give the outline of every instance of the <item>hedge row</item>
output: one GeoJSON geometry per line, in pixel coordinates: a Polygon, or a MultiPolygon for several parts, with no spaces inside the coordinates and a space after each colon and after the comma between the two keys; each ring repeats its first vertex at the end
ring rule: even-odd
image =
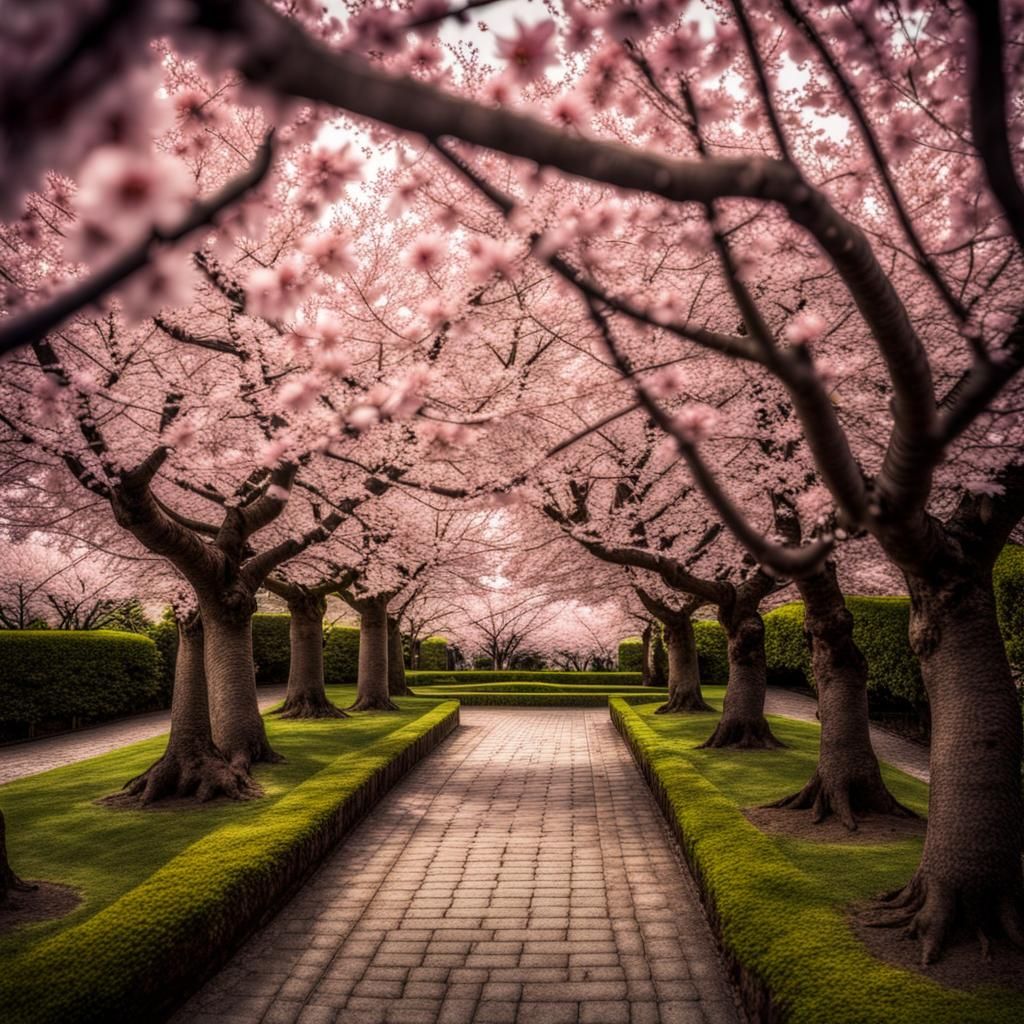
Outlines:
{"type": "MultiPolygon", "coordinates": [[[[849,597],[845,600],[854,620],[854,638],[868,662],[868,692],[914,704],[925,702],[926,698],[918,663],[909,646],[909,599],[902,597],[849,597]]],[[[809,653],[803,633],[804,609],[802,602],[790,602],[765,615],[765,638],[769,680],[779,683],[804,683],[813,686],[809,653]]]]}
{"type": "Polygon", "coordinates": [[[447,642],[445,638],[440,636],[432,636],[420,641],[418,669],[425,671],[444,671],[448,669],[447,642]]]}
{"type": "Polygon", "coordinates": [[[412,671],[407,673],[407,682],[418,687],[437,686],[456,688],[463,684],[514,682],[536,682],[563,685],[582,685],[606,687],[620,685],[639,685],[641,676],[636,672],[571,672],[552,670],[533,671],[521,670],[494,671],[490,670],[465,670],[442,672],[412,671]]]}
{"type": "Polygon", "coordinates": [[[412,765],[440,743],[458,724],[458,706],[446,701],[365,749],[341,754],[262,813],[242,816],[199,839],[124,896],[80,923],[42,941],[19,956],[7,957],[0,979],[0,999],[4,1024],[95,1024],[164,1019],[167,1011],[215,969],[269,912],[289,896],[334,845],[412,765]]]}
{"type": "Polygon", "coordinates": [[[442,691],[429,696],[457,700],[461,705],[470,706],[565,707],[606,707],[612,697],[624,700],[629,704],[654,702],[661,704],[665,699],[665,690],[653,690],[649,693],[620,694],[605,692],[571,692],[567,689],[549,693],[529,693],[494,691],[442,691]]]}
{"type": "MultiPolygon", "coordinates": [[[[287,679],[290,660],[290,615],[277,613],[258,613],[252,616],[253,652],[257,683],[281,683],[287,679]]],[[[325,680],[327,684],[350,685],[356,683],[358,667],[359,629],[351,627],[336,626],[325,628],[325,680]]],[[[173,677],[173,669],[177,646],[176,628],[173,623],[165,620],[150,629],[149,634],[157,642],[165,661],[165,673],[171,682],[167,684],[168,701],[173,677]]],[[[446,669],[447,643],[443,637],[430,637],[422,643],[421,660],[425,667],[446,669]]]]}
{"type": "Polygon", "coordinates": [[[4,726],[31,727],[54,720],[109,718],[159,705],[162,691],[161,659],[156,645],[148,636],[110,631],[0,630],[0,723],[4,726]]]}
{"type": "MultiPolygon", "coordinates": [[[[695,748],[707,733],[707,723],[700,716],[653,716],[650,707],[634,708],[618,697],[609,701],[612,720],[630,747],[692,870],[732,975],[752,1019],[800,1024],[920,1024],[1003,1024],[1024,1019],[1024,996],[987,983],[971,988],[946,987],[926,975],[881,962],[858,939],[845,913],[850,906],[906,879],[920,858],[920,839],[904,839],[873,845],[826,845],[773,836],[759,830],[746,817],[743,809],[764,804],[805,782],[816,761],[820,733],[814,724],[779,719],[777,729],[788,748],[756,757],[717,750],[712,757],[695,748]]],[[[926,808],[927,786],[886,767],[886,780],[899,799],[921,813],[926,808]]]]}
{"type": "MultiPolygon", "coordinates": [[[[709,685],[724,685],[728,678],[727,640],[724,629],[716,620],[695,620],[693,624],[698,655],[699,668],[702,682],[709,685]]],[[[642,672],[642,640],[637,637],[629,637],[620,642],[618,650],[618,667],[620,672],[642,672]]]]}

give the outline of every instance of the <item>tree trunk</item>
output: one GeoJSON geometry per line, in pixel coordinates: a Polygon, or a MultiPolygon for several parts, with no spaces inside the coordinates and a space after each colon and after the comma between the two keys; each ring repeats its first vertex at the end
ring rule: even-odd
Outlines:
{"type": "Polygon", "coordinates": [[[722,715],[712,735],[700,748],[707,749],[728,748],[751,749],[772,749],[784,746],[773,736],[764,714],[766,690],[766,660],[764,642],[764,624],[759,612],[742,601],[736,601],[729,607],[719,608],[719,620],[727,632],[729,674],[722,715]]]}
{"type": "Polygon", "coordinates": [[[203,802],[221,796],[233,799],[244,799],[260,795],[260,790],[244,768],[231,764],[215,745],[212,736],[204,661],[204,632],[201,616],[195,615],[178,619],[178,648],[172,697],[170,737],[164,755],[148,769],[125,785],[123,796],[137,798],[143,806],[165,798],[194,797],[203,802]]]}
{"type": "Polygon", "coordinates": [[[0,907],[5,905],[11,892],[25,892],[35,890],[36,886],[24,882],[15,874],[9,863],[6,848],[6,826],[4,816],[0,811],[0,907]]]}
{"type": "Polygon", "coordinates": [[[406,682],[403,647],[399,619],[388,616],[387,622],[388,640],[388,689],[390,697],[409,695],[410,691],[406,682]]]}
{"type": "Polygon", "coordinates": [[[329,700],[325,692],[323,651],[324,647],[323,624],[326,602],[324,597],[306,591],[288,598],[290,617],[290,651],[289,674],[284,704],[276,713],[283,719],[305,719],[346,718],[346,714],[329,700]]]}
{"type": "Polygon", "coordinates": [[[644,686],[653,686],[654,684],[651,666],[651,638],[653,627],[649,622],[642,631],[641,638],[642,643],[641,650],[641,671],[642,675],[641,684],[644,686]]]}
{"type": "Polygon", "coordinates": [[[378,710],[399,710],[389,697],[388,650],[388,625],[387,602],[382,599],[360,601],[360,637],[356,701],[349,710],[359,711],[378,710]]]}
{"type": "Polygon", "coordinates": [[[928,825],[921,862],[907,887],[883,897],[880,906],[864,917],[870,924],[907,927],[908,936],[921,939],[924,963],[935,961],[958,925],[978,935],[985,951],[991,937],[1003,935],[1024,946],[1024,880],[1022,876],[1021,715],[997,620],[989,566],[975,573],[937,571],[931,578],[907,577],[911,601],[910,645],[918,657],[931,708],[932,728],[928,825]]]}
{"type": "Polygon", "coordinates": [[[252,646],[251,617],[255,609],[255,600],[247,594],[234,601],[200,601],[205,633],[205,654],[204,661],[209,688],[210,716],[214,742],[233,766],[246,771],[253,762],[277,763],[282,759],[270,746],[258,707],[252,646]]]}
{"type": "Polygon", "coordinates": [[[410,643],[410,668],[417,671],[420,667],[421,640],[417,639],[413,639],[410,643]]]}
{"type": "Polygon", "coordinates": [[[795,581],[805,604],[805,634],[811,653],[813,676],[817,691],[821,730],[819,760],[815,773],[802,790],[770,806],[791,809],[812,809],[816,824],[834,813],[850,831],[856,829],[856,817],[871,814],[913,816],[913,812],[899,804],[886,788],[870,738],[867,689],[867,663],[853,639],[853,617],[847,608],[831,561],[821,571],[809,579],[795,581]]]}
{"type": "Polygon", "coordinates": [[[668,657],[668,678],[669,700],[656,710],[656,714],[708,711],[714,710],[702,698],[696,643],[692,621],[688,615],[681,615],[676,619],[663,625],[668,657]]]}

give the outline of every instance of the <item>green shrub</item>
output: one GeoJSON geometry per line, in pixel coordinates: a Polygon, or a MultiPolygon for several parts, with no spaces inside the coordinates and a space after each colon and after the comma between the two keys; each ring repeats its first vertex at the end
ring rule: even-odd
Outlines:
{"type": "Polygon", "coordinates": [[[700,676],[702,685],[727,685],[729,673],[727,647],[727,639],[724,628],[715,620],[708,619],[693,621],[700,676]]]}
{"type": "Polygon", "coordinates": [[[494,671],[488,670],[461,670],[442,672],[411,671],[406,674],[409,685],[419,687],[441,686],[456,689],[462,684],[516,682],[528,682],[553,683],[566,686],[579,685],[597,686],[603,689],[617,685],[638,685],[641,680],[640,673],[618,672],[580,672],[549,670],[537,671],[515,670],[494,671]]]}
{"type": "Polygon", "coordinates": [[[447,640],[441,636],[432,636],[423,640],[420,645],[418,669],[426,671],[436,670],[443,671],[447,669],[447,640]]]}
{"type": "MultiPolygon", "coordinates": [[[[971,988],[947,987],[919,972],[884,963],[871,954],[852,929],[844,911],[853,904],[906,883],[920,858],[921,838],[915,837],[870,844],[833,844],[773,835],[760,831],[746,818],[742,809],[762,805],[800,787],[815,767],[820,735],[816,725],[781,719],[772,722],[787,749],[757,754],[696,749],[708,733],[708,717],[692,715],[655,716],[650,706],[629,707],[618,697],[610,701],[611,717],[634,753],[699,882],[723,947],[768,990],[772,1006],[759,1008],[763,1018],[798,1024],[917,1024],[1003,1024],[1024,1019],[1024,995],[991,984],[971,988]]],[[[899,800],[922,814],[927,806],[927,786],[885,766],[886,781],[899,800]]],[[[743,989],[756,999],[757,989],[746,984],[743,989]]]]}
{"type": "MultiPolygon", "coordinates": [[[[895,698],[911,704],[920,704],[926,700],[918,663],[909,646],[909,598],[899,596],[885,597],[850,596],[845,600],[854,618],[854,638],[868,662],[868,691],[886,699],[895,698]]],[[[785,682],[800,677],[813,687],[810,658],[803,635],[804,610],[802,602],[790,602],[765,615],[766,635],[766,652],[769,675],[774,681],[785,682]]]]}
{"type": "Polygon", "coordinates": [[[351,627],[334,626],[328,630],[324,654],[324,665],[325,683],[333,685],[352,685],[358,680],[359,629],[351,627]]]}
{"type": "Polygon", "coordinates": [[[0,722],[30,727],[50,720],[82,719],[97,720],[155,707],[161,693],[161,661],[156,645],[148,636],[110,631],[0,631],[0,722]]]}
{"type": "Polygon", "coordinates": [[[1009,545],[1004,548],[996,562],[993,574],[993,583],[1000,626],[1009,660],[1017,675],[1024,674],[1024,547],[1017,545],[1009,545]]]}
{"type": "MultiPolygon", "coordinates": [[[[394,781],[457,725],[457,709],[452,702],[426,707],[406,701],[401,716],[358,716],[343,723],[275,723],[274,733],[293,736],[301,748],[330,734],[333,753],[317,758],[297,785],[269,799],[168,815],[158,823],[152,816],[97,808],[89,799],[75,805],[75,812],[106,815],[101,834],[108,837],[115,830],[167,834],[192,828],[207,829],[132,887],[98,909],[84,907],[71,924],[52,923],[42,938],[23,931],[23,942],[6,944],[0,974],[0,1005],[4,1024],[110,1024],[114,1022],[157,1021],[248,935],[269,910],[279,905],[394,781]],[[358,747],[340,739],[355,726],[358,747]]],[[[112,764],[121,779],[125,750],[86,762],[87,770],[112,764]]],[[[5,788],[5,806],[19,791],[24,796],[40,783],[28,778],[5,788]]],[[[66,768],[41,778],[44,786],[70,778],[66,768]]],[[[89,852],[103,865],[104,849],[89,852]]],[[[290,771],[303,757],[288,755],[290,771]]],[[[70,866],[70,878],[81,865],[70,866]]],[[[276,780],[267,778],[272,793],[276,780]]]]}
{"type": "Polygon", "coordinates": [[[618,656],[617,663],[619,672],[642,672],[643,666],[643,643],[640,637],[631,637],[622,640],[618,646],[618,656]]]}
{"type": "Polygon", "coordinates": [[[290,661],[290,614],[257,613],[252,616],[252,630],[253,652],[257,683],[279,683],[287,680],[290,661]]]}
{"type": "Polygon", "coordinates": [[[150,625],[145,634],[156,644],[160,657],[160,673],[161,683],[159,699],[162,706],[169,706],[172,696],[178,645],[178,636],[177,625],[172,615],[168,612],[157,622],[150,625]]]}

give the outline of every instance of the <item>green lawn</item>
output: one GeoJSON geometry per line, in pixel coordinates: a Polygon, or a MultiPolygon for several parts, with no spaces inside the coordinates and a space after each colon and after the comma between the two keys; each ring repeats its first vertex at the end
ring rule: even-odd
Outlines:
{"type": "Polygon", "coordinates": [[[417,690],[415,680],[410,681],[410,687],[426,696],[435,696],[441,692],[453,694],[466,693],[496,692],[518,694],[533,694],[556,693],[564,694],[587,693],[607,694],[608,693],[649,695],[667,697],[667,689],[663,687],[647,687],[624,684],[570,684],[539,682],[505,682],[463,683],[456,680],[453,685],[433,684],[417,690]]]}
{"type": "MultiPolygon", "coordinates": [[[[851,930],[844,913],[850,904],[896,887],[909,878],[920,856],[921,838],[861,845],[812,842],[761,833],[742,815],[742,808],[764,804],[798,790],[814,771],[820,734],[816,725],[771,716],[772,728],[788,749],[750,752],[694,749],[710,734],[715,714],[654,716],[654,705],[610,701],[612,716],[663,788],[692,862],[715,908],[726,946],[764,981],[790,1024],[967,1024],[1009,1024],[1024,1019],[1024,996],[984,987],[973,992],[951,991],[916,973],[890,966],[873,958],[851,930]]],[[[887,766],[882,769],[892,792],[905,804],[923,813],[927,806],[927,785],[887,766]]],[[[708,687],[704,693],[719,707],[723,689],[708,687]]]]}
{"type": "MultiPolygon", "coordinates": [[[[256,767],[255,775],[267,795],[251,802],[193,805],[165,811],[158,806],[144,811],[113,810],[94,801],[113,792],[159,757],[167,741],[164,735],[85,761],[0,785],[0,804],[8,823],[8,842],[11,861],[22,877],[60,882],[79,888],[83,899],[79,907],[64,918],[21,928],[0,937],[0,958],[24,950],[59,931],[78,924],[119,899],[192,844],[223,826],[256,823],[283,797],[344,754],[362,751],[437,706],[443,700],[400,698],[400,713],[360,713],[348,719],[315,721],[279,721],[269,715],[266,723],[273,747],[287,759],[280,765],[256,767]]],[[[355,687],[328,687],[329,697],[341,706],[352,703],[355,687]]]]}

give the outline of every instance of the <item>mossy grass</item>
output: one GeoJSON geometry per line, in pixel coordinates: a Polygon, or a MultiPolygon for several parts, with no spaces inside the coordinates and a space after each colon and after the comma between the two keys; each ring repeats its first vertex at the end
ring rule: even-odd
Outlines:
{"type": "MultiPolygon", "coordinates": [[[[445,723],[456,708],[452,702],[399,698],[399,712],[357,715],[343,720],[266,720],[271,743],[287,760],[255,771],[266,796],[254,801],[131,811],[112,809],[97,802],[158,757],[166,738],[155,738],[85,761],[0,786],[0,799],[7,817],[10,854],[22,876],[73,885],[82,894],[82,904],[65,918],[24,927],[0,938],[0,997],[5,1023],[112,1021],[156,1007],[167,1001],[168,962],[177,964],[193,950],[209,959],[237,934],[240,915],[258,916],[278,894],[281,865],[295,872],[294,851],[301,845],[318,850],[339,807],[410,747],[445,723]]],[[[327,694],[336,704],[352,703],[353,688],[330,687],[327,694]]]]}
{"type": "MultiPolygon", "coordinates": [[[[990,987],[967,990],[947,989],[925,976],[877,961],[853,932],[846,915],[849,906],[907,882],[919,858],[923,841],[918,837],[866,845],[830,844],[762,833],[743,816],[743,808],[765,804],[799,788],[815,769],[819,738],[818,726],[771,716],[771,727],[786,749],[750,752],[695,749],[707,736],[712,715],[654,716],[654,706],[612,697],[610,713],[664,799],[709,904],[728,955],[759,980],[788,1024],[920,1024],[1010,1024],[1024,1019],[1024,995],[990,987]]],[[[927,785],[884,765],[885,781],[896,798],[920,813],[927,811],[927,785]]],[[[719,707],[722,691],[707,687],[704,695],[719,707]]]]}

